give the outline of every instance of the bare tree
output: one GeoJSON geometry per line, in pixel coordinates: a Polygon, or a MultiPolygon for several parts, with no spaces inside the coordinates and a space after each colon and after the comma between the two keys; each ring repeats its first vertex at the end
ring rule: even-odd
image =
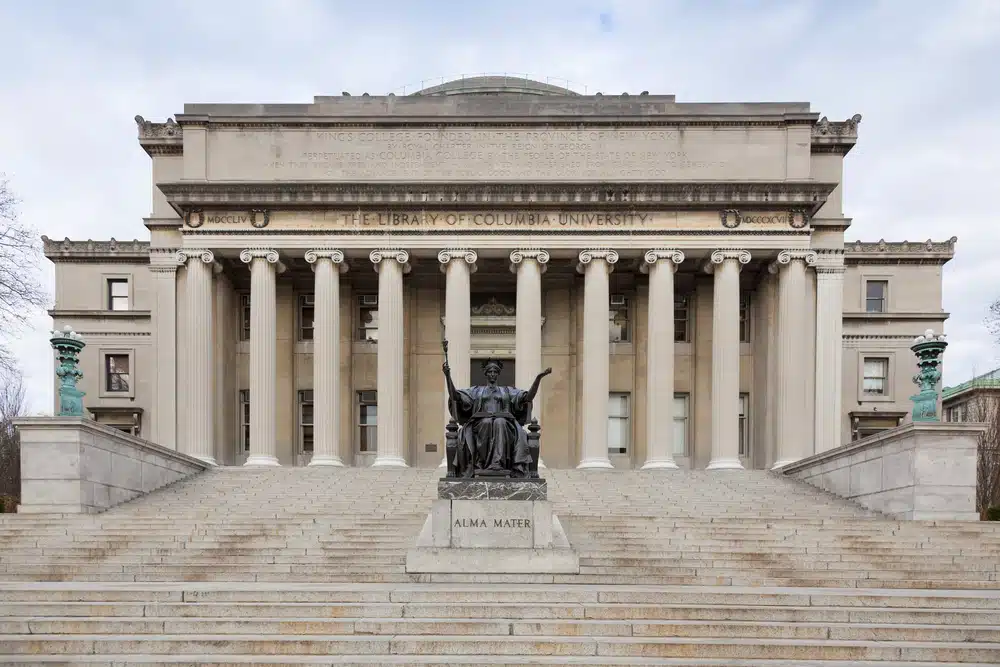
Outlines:
{"type": "Polygon", "coordinates": [[[20,497],[20,444],[18,432],[13,424],[13,418],[25,415],[25,389],[22,376],[19,371],[0,374],[0,511],[13,511],[20,497]]]}
{"type": "MultiPolygon", "coordinates": [[[[30,316],[39,309],[45,307],[48,299],[38,279],[38,265],[40,254],[36,244],[38,237],[35,231],[19,222],[17,207],[18,201],[9,187],[9,183],[0,175],[0,320],[3,324],[0,330],[8,335],[17,329],[23,328],[30,316]]],[[[4,339],[0,338],[0,370],[10,373],[15,372],[15,361],[4,339]]]]}
{"type": "Polygon", "coordinates": [[[977,509],[984,517],[988,509],[1000,507],[1000,398],[990,393],[979,393],[971,398],[967,404],[966,421],[986,423],[986,429],[980,438],[978,449],[977,509]]]}

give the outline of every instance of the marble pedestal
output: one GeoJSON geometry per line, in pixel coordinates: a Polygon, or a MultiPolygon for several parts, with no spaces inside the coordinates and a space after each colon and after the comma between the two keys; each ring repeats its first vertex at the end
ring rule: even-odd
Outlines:
{"type": "Polygon", "coordinates": [[[567,537],[547,498],[547,487],[544,480],[536,479],[443,479],[439,481],[438,496],[413,548],[407,553],[406,572],[418,573],[517,574],[579,573],[579,558],[571,548],[567,537]]]}

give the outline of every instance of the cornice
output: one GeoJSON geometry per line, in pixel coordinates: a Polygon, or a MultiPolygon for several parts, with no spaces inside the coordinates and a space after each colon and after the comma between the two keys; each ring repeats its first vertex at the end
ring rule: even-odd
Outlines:
{"type": "MultiPolygon", "coordinates": [[[[929,313],[913,312],[883,312],[879,313],[859,312],[845,312],[843,314],[843,320],[874,321],[898,321],[902,320],[911,321],[943,321],[950,317],[950,313],[946,312],[929,313]]],[[[912,344],[912,335],[909,338],[912,344]]]]}
{"type": "Polygon", "coordinates": [[[811,153],[830,153],[846,155],[856,143],[858,138],[858,127],[863,117],[859,114],[855,114],[851,119],[839,122],[831,122],[824,116],[812,127],[812,136],[811,153]]]}
{"type": "Polygon", "coordinates": [[[183,219],[179,217],[148,217],[143,219],[143,223],[148,229],[159,228],[180,228],[183,224],[183,219]]]}
{"type": "Polygon", "coordinates": [[[391,114],[380,115],[361,113],[339,116],[321,116],[304,111],[299,115],[236,115],[176,114],[176,120],[180,127],[192,127],[216,130],[273,130],[281,128],[308,129],[387,129],[413,127],[426,127],[460,129],[464,127],[528,128],[569,126],[573,128],[610,127],[643,127],[681,129],[693,127],[721,128],[728,127],[738,128],[757,127],[783,128],[792,125],[814,126],[818,115],[813,112],[789,112],[778,114],[714,115],[704,114],[636,115],[615,113],[593,114],[540,113],[532,115],[505,114],[503,107],[498,107],[495,113],[484,115],[432,114],[391,114]]]}
{"type": "Polygon", "coordinates": [[[108,319],[134,320],[151,319],[151,311],[147,310],[112,311],[108,310],[72,309],[51,309],[47,311],[50,317],[57,318],[85,318],[108,319]]]}
{"type": "Polygon", "coordinates": [[[284,181],[272,183],[241,183],[175,182],[158,184],[159,189],[182,217],[189,211],[209,207],[222,208],[348,206],[378,205],[383,207],[460,208],[464,206],[522,207],[526,205],[567,209],[613,207],[676,209],[732,208],[771,210],[778,208],[796,208],[811,216],[823,205],[837,184],[808,181],[755,183],[742,182],[600,183],[401,183],[344,183],[284,181]]]}
{"type": "Polygon", "coordinates": [[[107,263],[122,262],[126,263],[149,262],[149,242],[136,240],[120,242],[113,238],[107,241],[95,241],[89,239],[85,241],[72,241],[67,237],[61,241],[50,239],[43,234],[42,238],[44,255],[53,262],[62,261],[84,262],[89,261],[107,263]]]}
{"type": "Polygon", "coordinates": [[[183,129],[177,122],[169,118],[163,124],[145,120],[141,115],[136,115],[134,119],[136,123],[139,142],[142,147],[151,157],[157,155],[183,155],[183,129]]]}
{"type": "Polygon", "coordinates": [[[887,242],[883,239],[876,242],[857,241],[845,243],[845,263],[849,265],[872,265],[931,264],[942,265],[954,257],[957,238],[953,236],[948,241],[936,242],[930,239],[923,242],[887,242]]]}

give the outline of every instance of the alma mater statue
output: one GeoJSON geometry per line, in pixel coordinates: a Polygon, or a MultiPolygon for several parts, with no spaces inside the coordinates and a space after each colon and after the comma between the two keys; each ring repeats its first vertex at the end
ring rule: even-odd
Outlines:
{"type": "Polygon", "coordinates": [[[496,385],[503,364],[498,359],[487,359],[481,364],[488,384],[459,390],[454,385],[447,360],[443,366],[449,398],[449,410],[455,422],[461,425],[458,429],[454,460],[449,461],[449,476],[452,470],[457,477],[504,477],[521,478],[528,477],[533,458],[529,452],[527,433],[523,427],[531,418],[531,404],[537,393],[541,379],[553,371],[550,367],[537,375],[529,390],[496,385]]]}

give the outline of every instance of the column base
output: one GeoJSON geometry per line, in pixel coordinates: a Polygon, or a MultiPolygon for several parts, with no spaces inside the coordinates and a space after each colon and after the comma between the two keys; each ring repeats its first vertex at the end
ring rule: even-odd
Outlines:
{"type": "Polygon", "coordinates": [[[608,458],[590,458],[588,459],[583,459],[576,468],[578,469],[613,469],[614,467],[608,458]]]}
{"type": "Polygon", "coordinates": [[[706,470],[741,470],[745,468],[737,457],[734,459],[713,459],[706,468],[706,470]]]}
{"type": "Polygon", "coordinates": [[[371,465],[372,467],[409,468],[404,458],[397,456],[377,456],[375,460],[371,465]]]}
{"type": "Polygon", "coordinates": [[[678,469],[679,467],[673,459],[649,459],[641,466],[640,470],[663,469],[678,469]]]}
{"type": "Polygon", "coordinates": [[[314,455],[307,467],[319,466],[330,467],[345,467],[343,462],[338,456],[324,455],[314,455]]]}
{"type": "Polygon", "coordinates": [[[800,459],[785,459],[777,462],[769,469],[776,470],[778,469],[796,462],[796,461],[800,459]]]}
{"type": "Polygon", "coordinates": [[[261,455],[250,455],[244,465],[244,467],[249,466],[257,466],[280,467],[281,465],[276,457],[268,455],[261,455]]]}
{"type": "Polygon", "coordinates": [[[211,456],[204,456],[192,455],[193,457],[206,463],[213,466],[218,466],[217,462],[215,458],[211,456]]]}

